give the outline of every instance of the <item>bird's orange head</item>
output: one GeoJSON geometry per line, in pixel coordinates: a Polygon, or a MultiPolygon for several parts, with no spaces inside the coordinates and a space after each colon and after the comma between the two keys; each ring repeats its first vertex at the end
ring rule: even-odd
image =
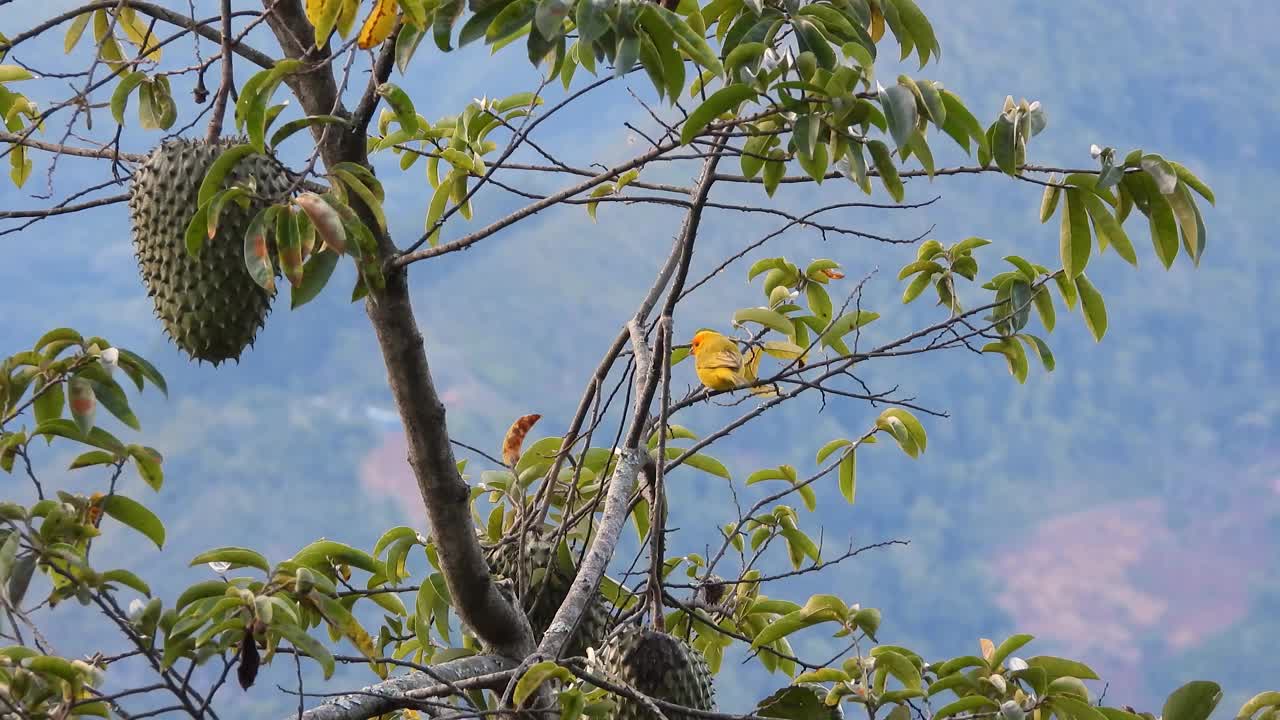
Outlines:
{"type": "Polygon", "coordinates": [[[691,352],[696,355],[699,351],[703,344],[710,340],[718,334],[713,331],[703,330],[695,334],[691,341],[691,352]]]}

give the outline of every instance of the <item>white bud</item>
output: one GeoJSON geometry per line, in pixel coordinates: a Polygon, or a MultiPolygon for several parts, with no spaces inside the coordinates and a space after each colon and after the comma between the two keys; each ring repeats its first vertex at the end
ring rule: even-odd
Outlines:
{"type": "Polygon", "coordinates": [[[1102,152],[1102,148],[1096,144],[1092,144],[1090,147],[1090,154],[1093,159],[1097,159],[1101,156],[1102,152]]]}
{"type": "Polygon", "coordinates": [[[221,574],[230,569],[232,563],[226,562],[214,561],[207,564],[215,573],[221,574]]]}
{"type": "Polygon", "coordinates": [[[1025,712],[1019,704],[1011,700],[1003,702],[1000,708],[1000,715],[1003,720],[1024,720],[1025,716],[1025,712]]]}

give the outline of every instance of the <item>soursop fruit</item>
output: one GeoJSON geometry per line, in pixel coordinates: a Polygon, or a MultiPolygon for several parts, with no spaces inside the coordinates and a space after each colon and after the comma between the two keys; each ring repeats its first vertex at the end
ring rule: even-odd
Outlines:
{"type": "MultiPolygon", "coordinates": [[[[522,606],[530,622],[536,641],[540,641],[567,595],[577,571],[557,558],[555,549],[550,543],[538,537],[528,537],[521,556],[518,544],[513,542],[502,545],[490,560],[491,571],[500,578],[515,579],[522,576],[527,587],[521,597],[522,606]],[[518,561],[522,556],[524,560],[523,576],[518,561]]],[[[574,634],[566,645],[563,657],[585,656],[587,647],[596,647],[607,632],[611,616],[607,605],[599,598],[586,608],[574,634]]]]}
{"type": "Polygon", "coordinates": [[[198,190],[207,170],[223,151],[242,142],[232,137],[210,143],[204,140],[178,139],[159,145],[134,173],[129,201],[134,246],[142,278],[168,336],[193,359],[217,364],[238,357],[253,341],[267,318],[274,293],[259,286],[251,277],[244,262],[244,234],[251,221],[267,204],[262,198],[278,197],[288,190],[290,182],[282,168],[266,156],[254,153],[237,164],[226,184],[254,182],[256,198],[245,209],[232,201],[222,210],[216,236],[205,240],[198,257],[192,257],[185,248],[185,229],[197,209],[198,190]]]}
{"type": "MultiPolygon", "coordinates": [[[[607,640],[596,657],[593,668],[607,679],[627,686],[647,696],[682,706],[711,712],[715,709],[713,676],[703,655],[680,638],[646,627],[632,625],[622,629],[607,640]]],[[[617,708],[612,720],[656,720],[656,716],[639,702],[623,696],[614,696],[617,708]]],[[[697,720],[695,715],[664,710],[667,720],[697,720]]]]}

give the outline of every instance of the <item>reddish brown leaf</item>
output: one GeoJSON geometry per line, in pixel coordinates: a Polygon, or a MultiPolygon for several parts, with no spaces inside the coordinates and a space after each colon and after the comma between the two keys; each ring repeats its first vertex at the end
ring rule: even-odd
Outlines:
{"type": "Polygon", "coordinates": [[[346,233],[339,213],[327,202],[318,195],[309,192],[300,194],[294,201],[308,216],[321,240],[325,245],[340,255],[344,253],[346,248],[346,233]]]}
{"type": "Polygon", "coordinates": [[[524,439],[537,421],[542,417],[538,414],[529,414],[518,418],[511,426],[507,432],[502,445],[502,455],[504,463],[513,468],[519,460],[524,439]]]}

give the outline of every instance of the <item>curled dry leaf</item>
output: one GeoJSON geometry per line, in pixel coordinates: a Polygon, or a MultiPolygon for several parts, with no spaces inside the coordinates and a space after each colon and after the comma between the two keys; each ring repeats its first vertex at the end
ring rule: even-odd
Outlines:
{"type": "Polygon", "coordinates": [[[518,418],[510,427],[504,438],[502,449],[503,462],[513,468],[518,462],[521,452],[523,441],[531,429],[542,416],[538,414],[529,414],[518,418]]]}
{"type": "Polygon", "coordinates": [[[845,277],[844,273],[834,269],[823,269],[821,272],[829,278],[837,280],[845,277]]]}
{"type": "Polygon", "coordinates": [[[260,657],[251,627],[245,631],[240,644],[240,661],[237,670],[238,681],[243,690],[247,690],[255,683],[260,664],[260,657]]]}
{"type": "Polygon", "coordinates": [[[397,0],[375,0],[372,10],[365,20],[358,35],[357,41],[360,48],[366,50],[380,44],[390,36],[396,22],[398,4],[397,0]]]}
{"type": "Polygon", "coordinates": [[[294,201],[308,216],[315,228],[318,235],[325,245],[340,255],[345,253],[346,245],[346,233],[339,213],[319,196],[314,193],[307,192],[299,195],[294,201]]]}

